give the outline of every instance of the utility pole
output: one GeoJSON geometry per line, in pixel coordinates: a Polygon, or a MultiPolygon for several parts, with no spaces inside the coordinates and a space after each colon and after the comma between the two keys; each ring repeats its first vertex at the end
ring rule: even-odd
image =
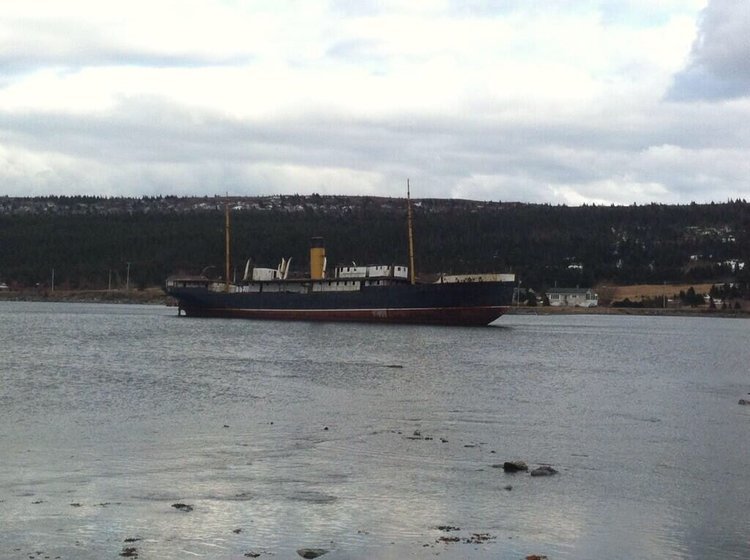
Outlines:
{"type": "Polygon", "coordinates": [[[111,291],[111,278],[112,274],[111,267],[108,271],[108,291],[111,291]]]}
{"type": "Polygon", "coordinates": [[[225,205],[225,289],[228,294],[230,290],[230,225],[229,204],[228,199],[225,205]]]}
{"type": "Polygon", "coordinates": [[[56,269],[52,268],[51,279],[51,291],[54,292],[54,284],[55,274],[55,270],[56,269]]]}
{"type": "Polygon", "coordinates": [[[129,291],[129,274],[131,262],[127,262],[126,277],[126,291],[129,291]]]}
{"type": "Polygon", "coordinates": [[[516,295],[516,307],[520,307],[520,296],[521,282],[520,277],[517,282],[516,295]]]}
{"type": "Polygon", "coordinates": [[[408,253],[409,261],[410,283],[415,285],[415,279],[416,275],[414,263],[414,254],[413,231],[413,223],[412,210],[410,196],[410,187],[409,180],[407,177],[407,216],[408,238],[408,253]]]}

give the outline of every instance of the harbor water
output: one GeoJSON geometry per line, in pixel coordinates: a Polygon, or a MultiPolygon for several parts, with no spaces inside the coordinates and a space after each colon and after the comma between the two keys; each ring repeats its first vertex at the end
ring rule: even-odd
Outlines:
{"type": "Polygon", "coordinates": [[[737,404],[750,393],[750,322],[730,319],[589,315],[509,315],[486,328],[460,328],[177,318],[175,308],[129,305],[0,302],[0,558],[100,559],[127,556],[143,559],[294,559],[301,548],[325,549],[324,559],[520,558],[541,554],[551,559],[750,559],[750,407],[737,404]],[[558,475],[545,477],[506,473],[498,465],[515,459],[556,468],[558,475]]]}

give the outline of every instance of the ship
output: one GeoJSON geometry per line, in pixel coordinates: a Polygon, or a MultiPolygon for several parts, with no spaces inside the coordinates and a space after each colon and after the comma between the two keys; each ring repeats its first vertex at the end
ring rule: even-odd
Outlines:
{"type": "Polygon", "coordinates": [[[512,305],[516,283],[514,274],[437,275],[431,282],[417,281],[415,273],[410,199],[407,195],[410,267],[395,264],[358,266],[354,263],[336,266],[329,273],[323,238],[311,238],[309,273],[297,276],[290,274],[291,259],[282,259],[276,268],[256,267],[247,262],[242,280],[230,282],[229,228],[230,224],[228,205],[226,211],[226,266],[224,279],[211,279],[205,276],[172,276],[166,280],[166,292],[178,301],[178,314],[190,317],[206,317],[314,321],[337,321],[465,326],[485,326],[499,318],[512,305]]]}

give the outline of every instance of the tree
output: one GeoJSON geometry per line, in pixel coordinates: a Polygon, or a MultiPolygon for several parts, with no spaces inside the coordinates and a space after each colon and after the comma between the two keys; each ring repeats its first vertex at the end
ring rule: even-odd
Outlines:
{"type": "Polygon", "coordinates": [[[690,286],[687,291],[688,292],[681,291],[679,296],[683,304],[684,305],[688,305],[694,307],[703,303],[704,301],[702,296],[696,293],[694,287],[690,286]]]}
{"type": "Polygon", "coordinates": [[[532,290],[527,290],[527,306],[534,307],[538,306],[537,305],[537,298],[536,293],[532,290]]]}

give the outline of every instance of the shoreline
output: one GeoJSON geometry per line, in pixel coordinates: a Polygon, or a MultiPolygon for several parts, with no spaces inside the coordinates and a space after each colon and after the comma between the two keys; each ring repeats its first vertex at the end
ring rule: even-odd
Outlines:
{"type": "Polygon", "coordinates": [[[160,288],[148,288],[141,290],[134,289],[130,290],[70,290],[38,291],[34,290],[22,291],[10,291],[0,292],[0,301],[75,303],[104,303],[127,304],[142,304],[176,306],[176,301],[160,288]]]}
{"type": "MultiPolygon", "coordinates": [[[[147,288],[142,290],[83,290],[27,291],[10,291],[0,292],[0,301],[33,302],[78,303],[140,304],[149,305],[162,305],[176,308],[177,302],[160,288],[147,288]]],[[[743,309],[737,310],[682,307],[676,308],[629,308],[600,306],[591,308],[538,306],[534,307],[516,306],[509,308],[505,315],[623,315],[656,316],[706,317],[750,319],[750,311],[743,309]]]]}
{"type": "Polygon", "coordinates": [[[707,317],[728,318],[750,318],[750,312],[743,309],[737,310],[682,307],[676,308],[644,308],[604,307],[600,306],[588,308],[576,307],[552,307],[548,306],[528,307],[511,307],[505,315],[622,315],[655,316],[707,317]]]}

